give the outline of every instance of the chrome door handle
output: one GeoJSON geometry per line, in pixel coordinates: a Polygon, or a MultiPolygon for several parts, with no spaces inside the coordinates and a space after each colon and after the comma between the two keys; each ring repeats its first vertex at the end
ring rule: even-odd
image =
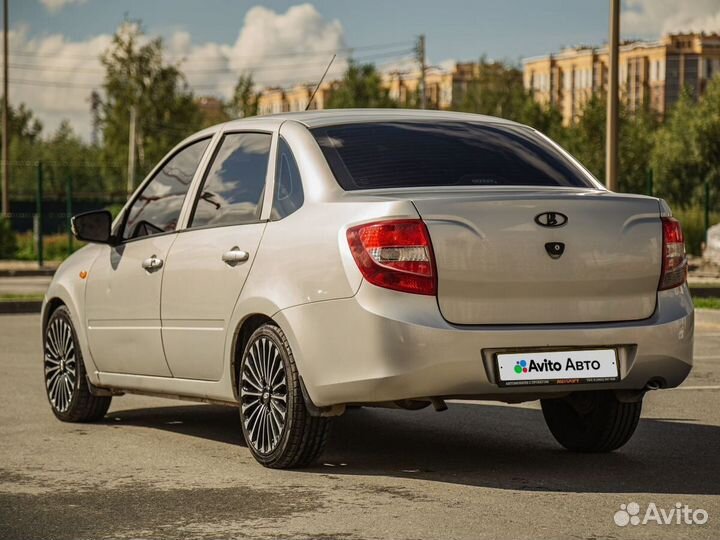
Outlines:
{"type": "Polygon", "coordinates": [[[222,256],[222,260],[228,265],[233,266],[239,263],[247,261],[249,258],[249,253],[241,250],[236,246],[230,250],[225,252],[222,256]]]}
{"type": "Polygon", "coordinates": [[[163,260],[158,258],[156,255],[152,255],[152,256],[146,259],[142,263],[142,267],[149,272],[153,272],[159,269],[163,266],[163,260]]]}

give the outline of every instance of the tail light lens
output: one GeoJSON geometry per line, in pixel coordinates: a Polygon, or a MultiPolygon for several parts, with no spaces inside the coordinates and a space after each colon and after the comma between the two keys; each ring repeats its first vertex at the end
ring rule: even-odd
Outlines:
{"type": "Polygon", "coordinates": [[[662,271],[658,290],[666,290],[676,287],[685,283],[687,275],[687,261],[685,250],[684,237],[680,223],[675,219],[670,217],[662,218],[663,240],[663,250],[662,271]]]}
{"type": "Polygon", "coordinates": [[[371,283],[380,287],[417,294],[435,295],[437,291],[436,275],[430,238],[425,224],[420,220],[393,220],[365,224],[348,229],[347,238],[354,259],[365,279],[371,283]]]}

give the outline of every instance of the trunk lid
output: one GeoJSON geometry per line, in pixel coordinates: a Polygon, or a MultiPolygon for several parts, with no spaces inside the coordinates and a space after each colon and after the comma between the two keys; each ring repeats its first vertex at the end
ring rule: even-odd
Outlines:
{"type": "Polygon", "coordinates": [[[544,324],[625,321],[649,318],[655,310],[657,289],[661,270],[662,230],[658,200],[648,197],[619,194],[590,189],[524,189],[427,191],[404,195],[411,199],[428,228],[434,251],[438,275],[438,303],[444,318],[453,324],[544,324]],[[568,222],[558,226],[565,216],[568,222]]]}

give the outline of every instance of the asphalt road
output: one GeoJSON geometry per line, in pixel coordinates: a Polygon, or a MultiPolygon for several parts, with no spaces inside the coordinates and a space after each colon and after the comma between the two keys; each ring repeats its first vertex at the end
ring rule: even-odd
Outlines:
{"type": "Polygon", "coordinates": [[[695,370],[682,388],[648,394],[638,432],[626,447],[609,455],[577,455],[561,450],[548,432],[536,405],[519,406],[455,403],[444,413],[358,409],[336,420],[330,445],[318,466],[300,471],[269,471],[256,464],[245,447],[235,409],[168,400],[130,396],[115,399],[106,420],[95,424],[62,424],[52,416],[44,394],[40,364],[39,323],[37,316],[1,316],[0,326],[0,539],[193,538],[391,539],[572,538],[720,538],[720,313],[704,313],[698,317],[695,370]],[[612,518],[622,505],[633,502],[669,511],[676,502],[709,513],[706,525],[659,524],[617,526],[612,518]]]}

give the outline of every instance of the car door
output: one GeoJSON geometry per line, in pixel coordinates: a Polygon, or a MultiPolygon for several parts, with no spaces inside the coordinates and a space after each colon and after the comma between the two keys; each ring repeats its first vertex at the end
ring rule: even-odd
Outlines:
{"type": "Polygon", "coordinates": [[[89,346],[96,365],[101,372],[172,377],[166,361],[161,339],[160,298],[165,259],[176,236],[176,229],[189,187],[210,140],[206,138],[191,143],[171,155],[137,194],[124,213],[125,218],[116,233],[120,243],[105,248],[92,265],[87,277],[86,308],[89,346]]]}
{"type": "Polygon", "coordinates": [[[253,262],[266,224],[261,218],[267,183],[274,168],[269,166],[272,138],[271,133],[251,132],[234,132],[224,134],[203,180],[198,189],[187,228],[180,232],[169,253],[163,279],[162,296],[162,336],[167,360],[174,377],[205,380],[219,380],[222,375],[224,352],[229,320],[253,262]]]}

